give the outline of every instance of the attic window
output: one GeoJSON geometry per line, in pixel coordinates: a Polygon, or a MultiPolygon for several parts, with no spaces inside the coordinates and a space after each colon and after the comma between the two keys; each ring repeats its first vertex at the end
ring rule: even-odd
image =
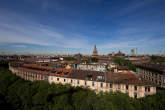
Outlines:
{"type": "Polygon", "coordinates": [[[103,80],[104,78],[104,76],[100,75],[98,77],[97,75],[97,80],[103,80]]]}
{"type": "Polygon", "coordinates": [[[87,76],[88,78],[92,78],[92,74],[88,74],[87,76]]]}
{"type": "Polygon", "coordinates": [[[92,74],[88,74],[87,77],[88,80],[92,80],[92,74]]]}
{"type": "Polygon", "coordinates": [[[56,72],[59,74],[60,74],[63,72],[61,71],[56,72]]]}
{"type": "Polygon", "coordinates": [[[66,71],[68,72],[64,72],[65,76],[66,75],[70,72],[66,71]]]}
{"type": "Polygon", "coordinates": [[[54,73],[57,71],[55,70],[50,71],[53,73],[54,73]]]}

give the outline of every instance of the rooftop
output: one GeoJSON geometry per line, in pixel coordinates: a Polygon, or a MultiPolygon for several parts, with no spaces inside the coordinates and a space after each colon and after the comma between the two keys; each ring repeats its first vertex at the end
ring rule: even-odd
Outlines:
{"type": "Polygon", "coordinates": [[[109,72],[107,76],[107,81],[111,83],[117,83],[130,84],[145,85],[153,85],[149,80],[139,79],[136,75],[131,72],[122,73],[118,72],[119,73],[109,72]]]}
{"type": "Polygon", "coordinates": [[[147,63],[143,64],[140,64],[136,66],[138,67],[148,69],[155,71],[165,72],[165,65],[163,64],[156,64],[147,63]]]}

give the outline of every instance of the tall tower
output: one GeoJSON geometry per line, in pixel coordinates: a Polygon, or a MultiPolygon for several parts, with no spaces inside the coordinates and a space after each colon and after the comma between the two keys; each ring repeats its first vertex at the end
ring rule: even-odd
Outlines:
{"type": "Polygon", "coordinates": [[[135,49],[133,47],[131,50],[131,55],[134,56],[135,56],[135,49]]]}
{"type": "Polygon", "coordinates": [[[97,57],[98,55],[97,49],[95,44],[92,56],[97,57]]]}

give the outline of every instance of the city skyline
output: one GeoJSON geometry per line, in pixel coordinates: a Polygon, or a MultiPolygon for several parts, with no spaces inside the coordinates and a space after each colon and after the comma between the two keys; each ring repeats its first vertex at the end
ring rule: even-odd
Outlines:
{"type": "Polygon", "coordinates": [[[0,52],[21,53],[27,52],[42,53],[67,53],[71,54],[77,53],[92,54],[93,48],[96,43],[99,54],[107,54],[113,52],[117,52],[120,50],[125,53],[130,54],[132,48],[138,48],[138,54],[159,54],[160,50],[165,55],[165,35],[164,28],[165,30],[164,21],[165,17],[164,8],[165,1],[161,0],[117,0],[119,1],[111,0],[71,0],[67,1],[63,0],[18,0],[12,1],[7,0],[3,1],[0,1],[0,52]]]}

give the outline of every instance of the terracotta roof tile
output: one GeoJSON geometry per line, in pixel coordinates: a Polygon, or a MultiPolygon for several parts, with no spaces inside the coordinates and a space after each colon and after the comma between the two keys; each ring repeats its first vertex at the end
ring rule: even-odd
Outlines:
{"type": "Polygon", "coordinates": [[[52,70],[53,68],[54,67],[48,66],[44,66],[37,64],[23,64],[23,67],[31,67],[41,69],[52,70]]]}
{"type": "Polygon", "coordinates": [[[122,73],[115,73],[109,72],[107,76],[107,78],[108,82],[115,83],[122,83],[131,84],[135,84],[140,85],[138,84],[143,85],[147,85],[145,84],[149,85],[153,85],[153,83],[152,83],[148,80],[140,79],[133,73],[132,72],[122,73]]]}
{"type": "Polygon", "coordinates": [[[50,72],[46,71],[42,71],[31,69],[20,67],[18,67],[19,70],[23,70],[23,71],[36,73],[41,74],[45,74],[46,75],[50,72]]]}

